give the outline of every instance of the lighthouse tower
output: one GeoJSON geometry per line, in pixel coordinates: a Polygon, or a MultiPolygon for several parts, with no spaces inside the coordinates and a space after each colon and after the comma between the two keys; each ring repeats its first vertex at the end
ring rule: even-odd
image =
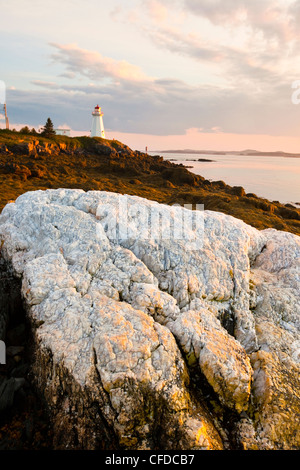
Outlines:
{"type": "Polygon", "coordinates": [[[92,120],[91,137],[100,137],[105,138],[105,133],[103,121],[103,117],[102,119],[103,113],[101,112],[101,108],[97,105],[92,113],[92,120]]]}

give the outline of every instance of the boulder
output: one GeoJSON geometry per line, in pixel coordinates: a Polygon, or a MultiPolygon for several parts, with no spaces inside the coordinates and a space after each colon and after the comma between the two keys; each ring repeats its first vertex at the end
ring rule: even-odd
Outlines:
{"type": "Polygon", "coordinates": [[[24,142],[21,140],[19,140],[18,143],[11,145],[9,149],[12,153],[16,154],[25,155],[35,155],[36,153],[36,149],[39,142],[39,141],[36,140],[32,141],[24,142]]]}
{"type": "MultiPolygon", "coordinates": [[[[161,174],[162,178],[172,183],[180,186],[185,185],[195,186],[200,179],[200,177],[189,172],[186,168],[179,167],[177,168],[169,168],[162,171],[161,174]]],[[[151,168],[152,169],[156,171],[160,171],[162,169],[158,168],[158,165],[157,165],[152,165],[151,168]]]]}
{"type": "Polygon", "coordinates": [[[11,173],[17,175],[26,180],[27,178],[31,176],[31,170],[25,165],[19,165],[13,162],[11,162],[5,164],[4,168],[7,173],[11,173]]]}
{"type": "Polygon", "coordinates": [[[108,156],[114,156],[114,157],[118,155],[118,152],[112,147],[108,145],[104,144],[96,143],[93,148],[93,150],[96,154],[108,156]]]}
{"type": "Polygon", "coordinates": [[[215,212],[168,206],[137,197],[106,192],[60,189],[25,193],[4,208],[0,217],[0,235],[3,261],[21,284],[21,293],[32,332],[33,344],[32,372],[38,389],[46,401],[53,424],[54,448],[102,449],[295,449],[300,447],[299,420],[300,305],[299,301],[300,239],[295,235],[270,229],[259,231],[230,216],[215,212]]]}
{"type": "Polygon", "coordinates": [[[12,153],[10,152],[5,144],[1,144],[0,147],[0,154],[2,154],[7,155],[12,153]]]}
{"type": "Polygon", "coordinates": [[[234,195],[242,197],[246,195],[246,193],[243,187],[239,186],[233,186],[231,191],[234,195]]]}

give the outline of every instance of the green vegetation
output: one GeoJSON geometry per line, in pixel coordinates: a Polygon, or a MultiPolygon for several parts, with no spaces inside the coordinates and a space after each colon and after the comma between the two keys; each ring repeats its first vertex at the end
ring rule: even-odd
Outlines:
{"type": "Polygon", "coordinates": [[[49,118],[48,118],[45,125],[42,130],[41,135],[46,136],[44,137],[50,138],[56,134],[54,128],[52,120],[49,118]]]}
{"type": "Polygon", "coordinates": [[[19,131],[0,129],[0,146],[5,144],[8,148],[14,145],[22,142],[25,143],[30,143],[37,140],[33,138],[36,137],[41,145],[48,144],[66,144],[67,147],[71,149],[76,149],[80,148],[88,150],[89,148],[93,148],[96,142],[111,146],[115,148],[124,147],[124,144],[116,140],[105,139],[98,137],[91,138],[86,136],[75,137],[71,137],[54,134],[50,136],[44,135],[43,133],[39,133],[34,129],[29,130],[29,126],[25,126],[19,131]]]}

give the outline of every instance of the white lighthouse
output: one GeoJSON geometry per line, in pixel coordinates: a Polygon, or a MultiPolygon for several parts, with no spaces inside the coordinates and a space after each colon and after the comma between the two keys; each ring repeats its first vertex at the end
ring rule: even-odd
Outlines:
{"type": "Polygon", "coordinates": [[[103,117],[102,119],[103,113],[101,112],[101,108],[97,105],[92,113],[92,120],[91,137],[100,137],[105,138],[105,133],[103,121],[103,117]]]}

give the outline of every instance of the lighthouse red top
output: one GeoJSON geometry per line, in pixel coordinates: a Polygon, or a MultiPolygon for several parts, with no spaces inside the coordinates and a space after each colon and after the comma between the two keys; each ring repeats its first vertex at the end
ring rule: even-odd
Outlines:
{"type": "Polygon", "coordinates": [[[95,108],[96,109],[100,109],[98,104],[95,108]]]}

